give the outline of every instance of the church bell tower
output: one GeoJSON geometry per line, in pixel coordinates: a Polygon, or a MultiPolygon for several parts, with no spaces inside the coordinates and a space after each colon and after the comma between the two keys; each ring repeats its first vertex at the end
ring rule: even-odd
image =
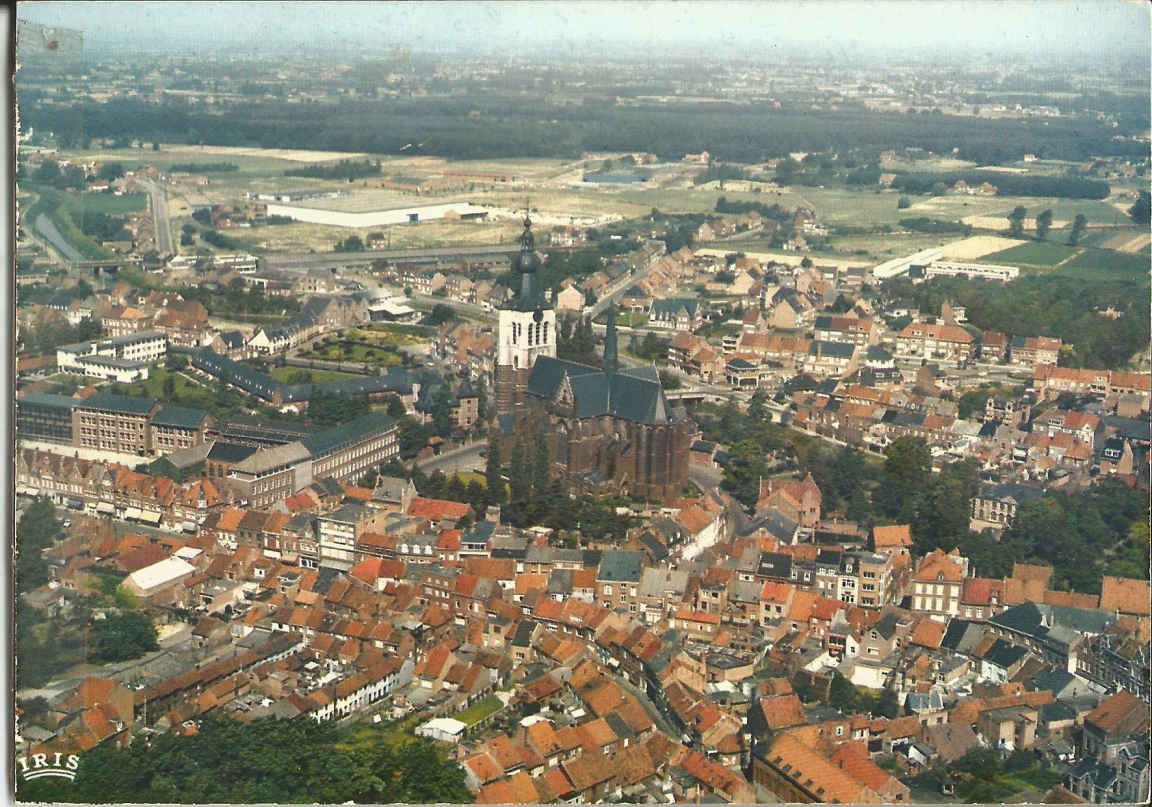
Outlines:
{"type": "Polygon", "coordinates": [[[556,317],[552,304],[545,299],[542,292],[539,275],[540,261],[535,252],[530,218],[526,215],[524,222],[524,229],[519,239],[521,248],[513,263],[519,275],[519,287],[516,295],[502,306],[498,313],[498,338],[495,377],[496,410],[498,414],[513,414],[523,404],[523,392],[536,359],[541,356],[556,357],[556,317]]]}

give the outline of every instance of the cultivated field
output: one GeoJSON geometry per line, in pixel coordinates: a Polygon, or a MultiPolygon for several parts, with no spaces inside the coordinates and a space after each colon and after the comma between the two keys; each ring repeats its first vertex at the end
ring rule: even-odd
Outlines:
{"type": "Polygon", "coordinates": [[[1152,235],[1146,233],[1123,233],[1112,236],[1100,244],[1101,247],[1127,253],[1137,253],[1152,243],[1152,235]]]}
{"type": "Polygon", "coordinates": [[[1055,266],[1079,254],[1078,248],[1056,243],[1040,242],[1025,242],[1013,247],[997,252],[983,256],[982,260],[990,263],[1011,264],[1021,264],[1044,267],[1055,266]]]}
{"type": "Polygon", "coordinates": [[[1016,246],[1027,243],[1026,241],[988,235],[978,235],[945,244],[943,248],[943,255],[946,259],[959,260],[972,260],[1010,249],[1016,246]]]}
{"type": "MultiPolygon", "coordinates": [[[[163,152],[182,154],[197,154],[214,157],[216,162],[221,157],[260,157],[309,163],[366,157],[365,153],[284,149],[271,149],[217,146],[195,146],[179,144],[160,144],[163,152]]],[[[196,160],[188,159],[184,162],[196,160]]]]}
{"type": "Polygon", "coordinates": [[[1147,282],[1150,274],[1148,256],[1102,249],[1086,249],[1070,260],[1051,270],[1055,274],[1093,279],[1110,280],[1130,280],[1147,282]]]}

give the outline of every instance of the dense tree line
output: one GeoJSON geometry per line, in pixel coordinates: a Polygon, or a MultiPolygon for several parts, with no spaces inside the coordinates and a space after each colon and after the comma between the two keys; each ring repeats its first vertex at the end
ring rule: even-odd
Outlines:
{"type": "Polygon", "coordinates": [[[949,188],[959,181],[963,181],[970,186],[977,186],[986,182],[996,187],[998,196],[1031,196],[1085,199],[1104,199],[1110,194],[1110,187],[1106,182],[1071,176],[1049,176],[980,171],[962,171],[943,173],[898,173],[891,186],[905,192],[922,194],[939,193],[940,185],[949,188]]]}
{"type": "Polygon", "coordinates": [[[1083,160],[1095,156],[1147,156],[1140,142],[1113,140],[1114,130],[1100,122],[1080,120],[1000,120],[932,115],[895,115],[856,109],[824,111],[796,108],[773,109],[767,104],[680,103],[674,106],[654,105],[621,106],[592,103],[550,108],[546,116],[517,94],[500,97],[478,94],[295,104],[266,99],[230,108],[198,109],[176,100],[158,103],[126,98],[63,104],[33,103],[20,95],[20,117],[31,127],[55,132],[62,147],[80,146],[85,138],[129,137],[212,145],[323,149],[375,153],[432,154],[460,159],[503,157],[577,157],[589,151],[653,152],[666,161],[705,150],[729,162],[757,163],[795,151],[820,152],[917,148],[947,154],[958,146],[958,157],[985,165],[1015,160],[1030,152],[1047,159],[1083,160]]]}
{"type": "Polygon", "coordinates": [[[716,213],[727,214],[740,214],[752,212],[758,212],[763,218],[781,221],[786,221],[792,218],[793,212],[775,203],[769,205],[761,202],[749,201],[729,201],[726,197],[722,196],[717,199],[714,209],[716,213]]]}
{"type": "Polygon", "coordinates": [[[216,173],[233,172],[239,170],[236,164],[227,162],[205,163],[190,162],[173,164],[168,168],[172,172],[199,173],[216,173]]]}
{"type": "Polygon", "coordinates": [[[750,178],[747,170],[736,166],[719,163],[712,163],[703,171],[697,174],[693,179],[693,184],[702,185],[714,181],[718,181],[722,183],[727,180],[746,180],[750,178]]]}
{"type": "Polygon", "coordinates": [[[975,575],[989,577],[1010,576],[1014,562],[1049,564],[1054,567],[1053,586],[1088,593],[1099,593],[1102,574],[1145,577],[1149,561],[1147,523],[1147,489],[1134,489],[1117,480],[1104,479],[1085,491],[1073,493],[1050,491],[1042,498],[1019,505],[1014,521],[999,540],[969,530],[969,503],[980,483],[977,466],[972,459],[950,463],[933,473],[928,448],[921,438],[901,437],[887,447],[882,479],[873,496],[877,513],[890,522],[911,524],[916,553],[956,547],[970,559],[975,575]]]}
{"type": "Polygon", "coordinates": [[[960,222],[947,221],[925,217],[899,219],[899,225],[906,230],[935,234],[957,233],[967,235],[971,233],[972,227],[960,222]]]}
{"type": "Polygon", "coordinates": [[[957,278],[937,278],[928,283],[916,285],[905,279],[886,284],[897,296],[915,301],[922,312],[938,315],[944,299],[966,307],[969,322],[981,330],[993,330],[1019,336],[1054,336],[1074,345],[1074,351],[1061,357],[1061,364],[1111,369],[1124,367],[1134,354],[1147,348],[1150,338],[1147,311],[1149,283],[1098,278],[1086,279],[1049,275],[1022,277],[1007,286],[957,278]],[[1102,317],[1096,313],[1097,307],[1113,306],[1125,314],[1117,319],[1102,317]]]}
{"type": "Polygon", "coordinates": [[[265,718],[247,722],[209,715],[200,724],[197,733],[170,732],[139,740],[124,750],[105,744],[84,753],[74,782],[56,778],[44,778],[20,785],[20,800],[101,803],[348,803],[466,803],[472,801],[461,767],[444,756],[431,741],[415,738],[398,743],[382,741],[373,731],[365,739],[353,729],[304,717],[292,719],[265,718]]]}
{"type": "Polygon", "coordinates": [[[65,322],[59,323],[47,323],[20,330],[20,344],[23,352],[50,352],[63,345],[100,338],[102,332],[100,322],[93,318],[86,318],[74,326],[65,322]]]}
{"type": "Polygon", "coordinates": [[[335,180],[352,180],[368,176],[379,175],[381,171],[381,164],[379,160],[373,162],[366,159],[361,161],[342,159],[335,163],[310,164],[299,168],[289,169],[284,171],[285,176],[296,176],[335,180]]]}

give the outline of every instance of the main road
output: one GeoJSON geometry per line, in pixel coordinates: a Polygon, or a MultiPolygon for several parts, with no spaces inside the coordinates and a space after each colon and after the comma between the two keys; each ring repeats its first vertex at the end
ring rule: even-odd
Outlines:
{"type": "Polygon", "coordinates": [[[168,213],[166,192],[163,187],[153,181],[141,181],[143,185],[148,189],[150,206],[153,220],[154,234],[157,251],[161,256],[174,254],[168,213]]]}
{"type": "Polygon", "coordinates": [[[507,244],[463,246],[435,248],[373,250],[353,253],[281,253],[267,254],[262,257],[263,268],[291,271],[305,271],[315,268],[333,268],[371,264],[376,261],[409,262],[432,262],[437,259],[472,258],[488,256],[506,256],[518,253],[520,249],[518,243],[507,244]]]}

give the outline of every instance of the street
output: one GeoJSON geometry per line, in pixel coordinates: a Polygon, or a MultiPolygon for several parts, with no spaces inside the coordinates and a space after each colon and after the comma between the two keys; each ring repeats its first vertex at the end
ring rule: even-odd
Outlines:
{"type": "Polygon", "coordinates": [[[168,214],[166,192],[158,183],[143,181],[141,184],[148,188],[149,196],[149,203],[153,220],[156,248],[159,254],[163,256],[174,254],[168,214]]]}
{"type": "Polygon", "coordinates": [[[375,250],[359,253],[282,253],[266,255],[262,260],[264,267],[271,269],[305,271],[312,268],[327,268],[370,264],[378,260],[404,263],[423,258],[439,258],[450,259],[462,257],[476,257],[494,255],[511,255],[519,252],[519,244],[463,246],[436,248],[375,250]]]}
{"type": "Polygon", "coordinates": [[[487,440],[478,440],[455,449],[450,450],[438,456],[417,462],[417,466],[427,474],[431,474],[438,469],[447,475],[476,471],[483,474],[487,460],[479,454],[488,446],[487,440]]]}

